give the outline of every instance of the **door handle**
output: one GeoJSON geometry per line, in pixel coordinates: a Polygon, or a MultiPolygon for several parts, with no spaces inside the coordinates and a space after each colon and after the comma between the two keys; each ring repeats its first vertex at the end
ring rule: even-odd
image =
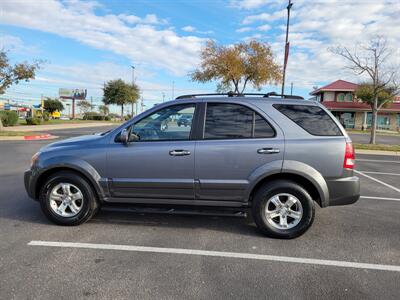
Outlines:
{"type": "Polygon", "coordinates": [[[257,150],[257,153],[262,154],[275,154],[280,152],[280,149],[274,148],[262,148],[257,150]]]}
{"type": "Polygon", "coordinates": [[[191,151],[185,150],[171,150],[170,152],[169,150],[169,155],[174,156],[184,156],[192,154],[189,152],[191,151]]]}

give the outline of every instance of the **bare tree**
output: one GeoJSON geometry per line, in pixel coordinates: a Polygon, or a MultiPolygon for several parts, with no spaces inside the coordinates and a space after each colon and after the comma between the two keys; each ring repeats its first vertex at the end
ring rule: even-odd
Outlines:
{"type": "Polygon", "coordinates": [[[380,36],[376,36],[369,41],[367,45],[356,44],[355,50],[351,51],[346,47],[337,46],[339,47],[329,49],[331,52],[341,56],[347,60],[350,63],[347,67],[352,70],[355,74],[360,75],[366,74],[369,78],[369,83],[372,93],[372,101],[365,100],[366,103],[370,104],[372,111],[372,118],[370,144],[375,144],[376,140],[376,127],[378,111],[385,105],[393,99],[393,96],[399,92],[398,74],[398,68],[390,64],[389,58],[393,57],[394,54],[392,50],[388,47],[386,38],[380,36]],[[387,101],[382,101],[379,96],[386,92],[391,91],[387,101]]]}

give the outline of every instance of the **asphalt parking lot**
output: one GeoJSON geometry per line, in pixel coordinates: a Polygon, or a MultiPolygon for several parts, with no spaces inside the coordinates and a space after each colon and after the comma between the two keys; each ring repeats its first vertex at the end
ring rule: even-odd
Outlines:
{"type": "MultiPolygon", "coordinates": [[[[295,240],[279,240],[263,237],[249,218],[215,216],[152,214],[106,210],[102,211],[88,223],[77,227],[61,227],[49,223],[42,214],[38,204],[27,197],[23,184],[23,171],[28,167],[31,155],[50,141],[16,142],[0,141],[0,299],[38,299],[70,298],[117,299],[121,298],[140,299],[224,299],[231,298],[252,299],[281,298],[302,299],[318,298],[399,299],[400,277],[400,156],[357,155],[357,170],[361,179],[361,198],[355,205],[317,209],[315,222],[307,233],[295,240]]],[[[103,127],[52,132],[62,137],[102,131],[103,127]]]]}

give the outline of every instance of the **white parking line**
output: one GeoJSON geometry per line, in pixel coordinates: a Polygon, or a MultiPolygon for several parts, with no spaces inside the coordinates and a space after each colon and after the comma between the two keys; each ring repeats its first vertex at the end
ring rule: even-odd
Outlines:
{"type": "Polygon", "coordinates": [[[360,196],[360,199],[373,199],[380,200],[395,201],[400,201],[400,198],[392,198],[382,197],[366,196],[360,196]]]}
{"type": "Polygon", "coordinates": [[[375,162],[393,163],[396,163],[400,164],[400,160],[396,161],[385,160],[381,160],[365,159],[356,159],[356,161],[360,161],[375,162]]]}
{"type": "Polygon", "coordinates": [[[393,186],[382,181],[361,172],[356,170],[353,171],[363,176],[379,183],[396,191],[400,193],[400,189],[397,188],[393,186]]]}
{"type": "Polygon", "coordinates": [[[400,176],[400,174],[396,173],[389,173],[383,172],[367,171],[359,171],[366,174],[370,174],[385,175],[396,176],[400,176]]]}
{"type": "Polygon", "coordinates": [[[126,245],[105,244],[83,243],[62,242],[40,241],[32,241],[27,244],[33,246],[61,247],[64,248],[80,248],[87,249],[110,250],[157,253],[176,254],[191,255],[217,257],[247,259],[293,263],[318,265],[339,267],[376,270],[400,272],[400,266],[396,265],[373,264],[334,260],[315,259],[281,256],[264,255],[260,254],[245,253],[203,250],[175,248],[150,247],[126,245]]]}

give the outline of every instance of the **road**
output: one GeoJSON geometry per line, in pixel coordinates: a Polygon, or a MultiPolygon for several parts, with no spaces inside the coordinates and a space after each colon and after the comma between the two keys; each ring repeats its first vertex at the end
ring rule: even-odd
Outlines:
{"type": "MultiPolygon", "coordinates": [[[[28,166],[31,155],[49,141],[26,142],[22,141],[8,142],[2,141],[0,145],[1,160],[0,165],[0,299],[52,299],[56,298],[81,299],[115,299],[119,298],[142,299],[216,299],[239,298],[245,299],[286,298],[296,299],[327,298],[398,299],[398,288],[400,280],[400,182],[400,157],[369,155],[358,155],[357,168],[360,173],[362,199],[350,206],[317,209],[315,222],[307,233],[295,240],[278,240],[264,237],[257,231],[253,222],[248,218],[193,215],[189,216],[106,210],[102,211],[89,222],[79,227],[62,227],[50,224],[40,211],[39,204],[28,198],[23,186],[23,172],[28,166]],[[28,245],[32,241],[71,242],[66,248],[28,245]],[[77,243],[90,243],[94,249],[79,248],[77,243]],[[250,254],[270,255],[261,259],[252,259],[250,254]],[[140,252],[142,246],[151,247],[150,252],[140,252]],[[216,251],[217,256],[211,256],[205,251],[216,251]],[[128,245],[134,247],[126,249],[117,245],[128,245]],[[390,271],[391,266],[397,267],[396,271],[390,271]],[[101,247],[116,248],[106,250],[101,247]]],[[[54,133],[63,137],[101,131],[101,127],[87,130],[77,129],[67,133],[54,133]]]]}

